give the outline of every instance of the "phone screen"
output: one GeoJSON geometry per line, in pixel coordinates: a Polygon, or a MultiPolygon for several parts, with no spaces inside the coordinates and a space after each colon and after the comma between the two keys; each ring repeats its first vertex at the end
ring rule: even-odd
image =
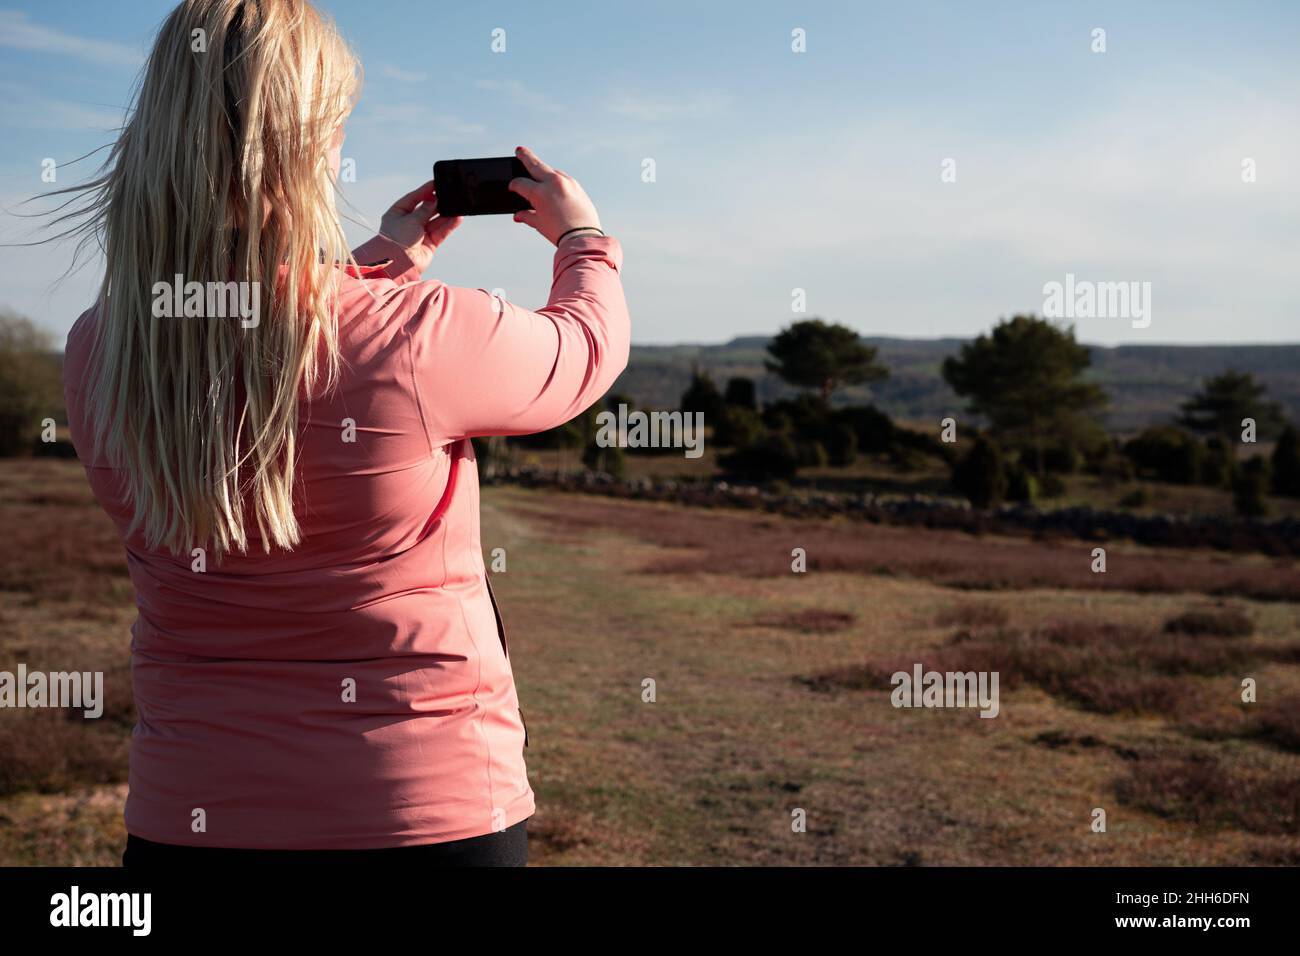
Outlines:
{"type": "Polygon", "coordinates": [[[530,178],[523,163],[516,156],[438,161],[433,165],[439,215],[466,216],[500,214],[512,214],[517,211],[532,208],[528,201],[508,189],[509,182],[517,177],[530,178]]]}

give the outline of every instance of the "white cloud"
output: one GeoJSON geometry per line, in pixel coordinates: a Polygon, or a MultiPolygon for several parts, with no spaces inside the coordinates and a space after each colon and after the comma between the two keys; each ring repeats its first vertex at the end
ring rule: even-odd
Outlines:
{"type": "Polygon", "coordinates": [[[510,99],[525,108],[541,112],[554,113],[562,112],[563,108],[544,93],[533,89],[516,80],[480,79],[475,84],[478,88],[505,94],[510,99]]]}
{"type": "Polygon", "coordinates": [[[486,132],[486,127],[478,123],[465,121],[454,115],[437,112],[427,104],[411,103],[375,103],[361,107],[352,122],[366,128],[368,133],[381,136],[388,142],[429,145],[451,142],[462,142],[479,138],[486,132]]]}
{"type": "Polygon", "coordinates": [[[730,94],[720,91],[702,91],[693,95],[682,97],[654,96],[649,94],[630,92],[618,92],[611,95],[606,102],[606,108],[613,113],[646,122],[662,122],[671,120],[707,118],[725,111],[733,101],[730,94]]]}
{"type": "Polygon", "coordinates": [[[21,84],[0,80],[0,128],[10,129],[67,130],[79,131],[92,130],[104,132],[116,131],[125,122],[126,110],[44,96],[21,84]]]}
{"type": "Polygon", "coordinates": [[[379,67],[379,73],[383,77],[404,83],[421,83],[428,80],[428,75],[421,72],[404,70],[388,63],[381,63],[379,67]]]}
{"type": "Polygon", "coordinates": [[[24,11],[0,10],[0,46],[31,51],[55,54],[103,65],[137,68],[145,61],[142,53],[131,46],[115,42],[77,36],[53,27],[48,27],[32,21],[24,11]]]}

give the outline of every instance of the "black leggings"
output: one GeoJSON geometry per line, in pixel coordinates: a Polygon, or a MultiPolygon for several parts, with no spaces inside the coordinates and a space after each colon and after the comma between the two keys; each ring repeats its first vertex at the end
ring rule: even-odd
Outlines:
{"type": "Polygon", "coordinates": [[[498,832],[449,842],[390,848],[343,850],[280,850],[198,847],[158,843],[129,834],[122,862],[124,867],[139,869],[223,865],[240,866],[253,865],[378,864],[386,867],[407,862],[423,866],[472,867],[523,867],[527,861],[526,820],[498,832]]]}

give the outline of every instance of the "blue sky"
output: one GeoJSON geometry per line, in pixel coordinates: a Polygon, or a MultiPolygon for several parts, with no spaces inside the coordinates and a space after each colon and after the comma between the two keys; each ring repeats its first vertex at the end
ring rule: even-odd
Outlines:
{"type": "MultiPolygon", "coordinates": [[[[394,197],[425,180],[436,159],[506,154],[521,142],[581,180],[626,251],[625,276],[637,343],[719,342],[738,334],[774,332],[795,319],[817,314],[871,335],[974,335],[1011,313],[1043,310],[1043,285],[1071,273],[1081,280],[1150,282],[1152,322],[1143,330],[1118,317],[1077,320],[1080,339],[1098,342],[1299,342],[1300,105],[1300,3],[655,3],[467,3],[322,1],[365,63],[366,81],[343,152],[356,161],[357,181],[343,187],[356,217],[374,223],[394,197]],[[791,29],[806,30],[807,53],[791,52],[791,29]],[[491,52],[492,29],[506,30],[506,53],[491,52]],[[1106,29],[1106,53],[1091,52],[1092,30],[1106,29]],[[791,311],[795,288],[806,289],[806,316],[791,311]],[[1257,182],[1241,182],[1244,158],[1256,162],[1257,182]],[[956,182],[941,181],[942,162],[956,160],[956,182]],[[641,181],[644,159],[655,160],[656,182],[641,181]]],[[[42,191],[41,159],[64,162],[111,141],[152,33],[172,4],[147,0],[0,2],[0,199],[6,209],[42,191]]],[[[549,246],[506,216],[470,220],[447,242],[428,274],[454,284],[498,288],[524,306],[543,305],[550,277],[549,246]]],[[[55,286],[71,255],[66,247],[0,248],[0,305],[29,315],[61,337],[94,295],[97,264],[55,286]]],[[[31,224],[4,216],[0,238],[11,243],[30,236],[31,224]]],[[[92,171],[85,163],[60,171],[60,186],[92,171]]]]}

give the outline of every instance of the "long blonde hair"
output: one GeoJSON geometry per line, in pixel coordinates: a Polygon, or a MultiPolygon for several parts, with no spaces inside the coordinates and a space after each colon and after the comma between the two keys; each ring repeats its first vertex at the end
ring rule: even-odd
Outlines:
{"type": "Polygon", "coordinates": [[[334,27],[305,0],[184,0],[167,18],[154,43],[130,116],[98,179],[73,189],[88,197],[78,231],[98,238],[107,257],[88,392],[97,446],[121,472],[134,510],[130,531],[142,530],[148,546],[186,554],[197,545],[216,553],[248,550],[250,512],[264,551],[293,548],[302,538],[294,498],[299,396],[335,384],[339,366],[334,262],[351,258],[335,206],[327,152],[359,89],[359,65],[334,27]],[[260,319],[252,328],[236,317],[154,317],[155,283],[240,283],[243,290],[260,290],[260,319]]]}

